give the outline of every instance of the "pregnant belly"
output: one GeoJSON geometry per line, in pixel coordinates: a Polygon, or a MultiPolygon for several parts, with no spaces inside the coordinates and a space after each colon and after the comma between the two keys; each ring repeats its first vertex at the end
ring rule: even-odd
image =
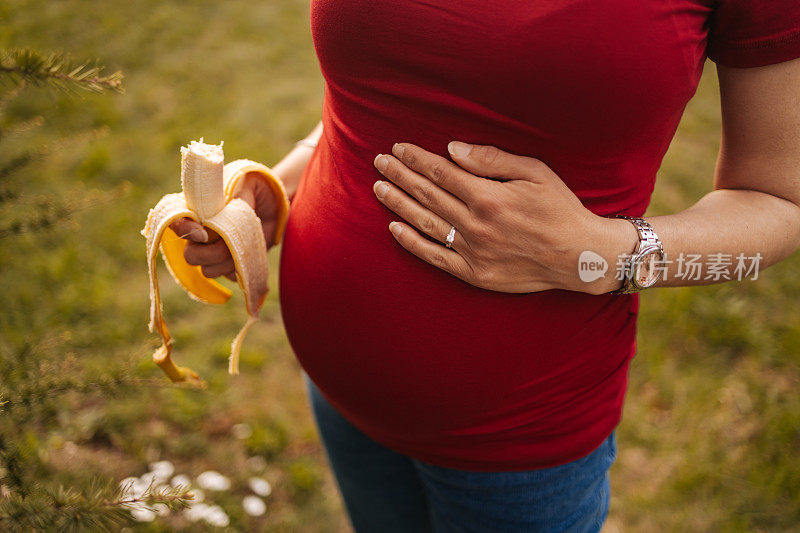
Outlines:
{"type": "MultiPolygon", "coordinates": [[[[599,398],[597,389],[606,380],[618,378],[631,353],[635,324],[628,299],[555,290],[529,294],[498,293],[474,287],[428,264],[402,249],[387,229],[393,215],[372,197],[372,175],[357,180],[351,173],[343,183],[323,146],[313,159],[293,203],[282,246],[280,270],[280,304],[287,335],[301,366],[338,409],[374,436],[410,443],[506,432],[523,426],[543,434],[563,433],[564,427],[553,427],[553,417],[599,398]]],[[[583,413],[571,417],[580,425],[583,413]]]]}

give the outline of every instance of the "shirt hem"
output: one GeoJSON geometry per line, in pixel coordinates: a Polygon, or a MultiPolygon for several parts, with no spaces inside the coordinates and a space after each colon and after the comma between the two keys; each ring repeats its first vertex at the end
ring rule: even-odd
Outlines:
{"type": "Polygon", "coordinates": [[[738,42],[739,43],[713,41],[709,42],[707,55],[710,60],[719,65],[737,68],[747,68],[763,66],[789,61],[800,57],[800,29],[779,38],[766,41],[760,41],[738,42]]]}
{"type": "Polygon", "coordinates": [[[420,462],[437,467],[477,472],[508,472],[536,470],[558,467],[581,459],[591,454],[606,441],[619,424],[619,417],[610,428],[602,432],[603,437],[593,440],[588,450],[566,456],[556,461],[545,462],[537,461],[504,461],[490,462],[484,460],[480,461],[444,459],[440,457],[401,449],[390,444],[385,445],[420,462]]]}

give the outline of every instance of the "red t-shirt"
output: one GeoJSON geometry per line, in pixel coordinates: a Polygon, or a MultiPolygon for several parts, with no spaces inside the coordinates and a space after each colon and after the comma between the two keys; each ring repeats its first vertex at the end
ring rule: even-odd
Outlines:
{"type": "Polygon", "coordinates": [[[371,186],[381,176],[372,164],[377,153],[390,153],[393,142],[411,142],[449,159],[446,145],[451,139],[491,145],[513,153],[537,157],[550,166],[593,213],[643,215],[649,202],[657,172],[686,105],[695,92],[706,56],[724,66],[751,67],[800,58],[800,3],[796,0],[713,0],[505,1],[311,0],[311,33],[326,84],[322,114],[324,133],[306,169],[292,205],[280,259],[280,302],[288,338],[300,363],[333,406],[362,431],[386,446],[431,464],[476,471],[515,470],[555,466],[589,454],[620,421],[630,361],[635,352],[637,295],[594,295],[558,289],[518,295],[479,289],[405,252],[388,231],[388,223],[397,217],[376,199],[371,186]]]}

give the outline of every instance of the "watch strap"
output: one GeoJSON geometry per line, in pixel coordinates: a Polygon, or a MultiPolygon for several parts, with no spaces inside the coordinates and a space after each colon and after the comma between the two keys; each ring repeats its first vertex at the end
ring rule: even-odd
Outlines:
{"type": "Polygon", "coordinates": [[[636,228],[639,240],[634,251],[626,260],[623,271],[623,283],[620,288],[609,292],[609,294],[628,294],[640,291],[633,282],[634,266],[633,261],[637,260],[637,256],[641,251],[654,246],[663,251],[663,245],[652,227],[647,221],[640,217],[634,217],[623,215],[616,215],[616,218],[621,218],[630,221],[636,228]]]}

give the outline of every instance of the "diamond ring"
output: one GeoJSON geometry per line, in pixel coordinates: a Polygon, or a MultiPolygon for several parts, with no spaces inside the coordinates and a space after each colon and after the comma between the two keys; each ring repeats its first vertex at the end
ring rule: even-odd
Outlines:
{"type": "Polygon", "coordinates": [[[451,228],[445,240],[447,248],[451,248],[454,241],[455,234],[456,230],[454,226],[451,226],[451,228]]]}

